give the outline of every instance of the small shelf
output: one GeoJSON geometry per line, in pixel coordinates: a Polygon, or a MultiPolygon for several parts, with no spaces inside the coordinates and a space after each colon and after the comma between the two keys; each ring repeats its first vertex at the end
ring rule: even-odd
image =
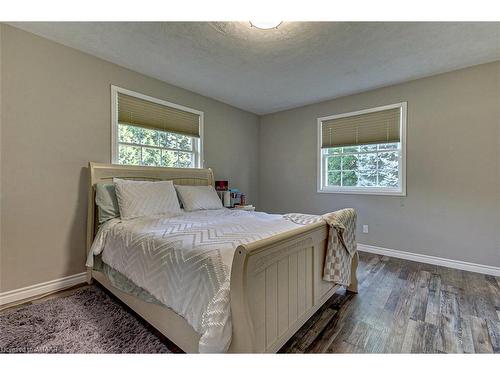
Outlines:
{"type": "Polygon", "coordinates": [[[255,206],[250,206],[252,207],[232,207],[228,209],[235,210],[252,211],[255,211],[255,206]]]}

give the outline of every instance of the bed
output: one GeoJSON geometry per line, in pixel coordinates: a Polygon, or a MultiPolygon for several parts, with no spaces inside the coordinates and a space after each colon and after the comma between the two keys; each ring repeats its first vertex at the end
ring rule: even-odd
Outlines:
{"type": "MultiPolygon", "coordinates": [[[[285,224],[274,215],[223,210],[206,213],[193,213],[171,218],[147,218],[128,224],[118,222],[109,224],[108,236],[116,235],[115,251],[107,250],[105,261],[117,268],[126,267],[127,259],[140,254],[131,247],[128,253],[120,251],[119,234],[137,233],[137,238],[147,229],[148,233],[169,228],[169,237],[164,234],[156,237],[169,238],[173,233],[177,236],[186,235],[191,223],[200,223],[206,233],[224,232],[224,241],[231,237],[232,251],[221,255],[228,264],[227,286],[224,298],[208,296],[214,300],[226,298],[230,315],[230,339],[223,351],[217,348],[218,337],[227,337],[227,332],[222,332],[221,314],[214,321],[215,332],[209,344],[205,335],[194,322],[210,320],[210,316],[197,319],[195,310],[192,317],[187,310],[179,314],[181,306],[163,304],[160,291],[154,295],[158,300],[144,298],[123,288],[119,288],[110,273],[97,268],[87,267],[87,281],[96,280],[118,298],[184,351],[190,353],[200,352],[224,351],[235,353],[254,353],[277,352],[293,335],[338,289],[339,285],[322,280],[328,236],[328,226],[324,221],[305,225],[285,224]],[[220,228],[228,227],[228,222],[240,229],[228,233],[220,228]],[[205,348],[201,343],[207,341],[205,348]]],[[[171,180],[177,185],[209,186],[214,184],[212,169],[180,169],[89,163],[89,183],[87,241],[87,255],[91,252],[92,244],[99,241],[103,228],[98,232],[97,209],[95,202],[95,187],[97,183],[110,182],[115,178],[152,181],[171,180]]],[[[151,264],[147,265],[147,259],[141,259],[139,264],[145,264],[146,272],[124,273],[133,283],[144,287],[148,285],[151,264]]],[[[356,270],[358,259],[357,253],[352,258],[349,291],[357,292],[356,270]]],[[[154,274],[151,278],[169,277],[163,273],[154,274]]],[[[189,266],[181,271],[191,278],[189,266]]],[[[220,304],[212,310],[218,313],[224,305],[220,304]]],[[[202,280],[198,283],[202,289],[206,282],[202,280]]],[[[201,291],[197,297],[201,299],[206,295],[201,291]]],[[[219,275],[217,269],[209,275],[219,275]]],[[[199,228],[192,229],[198,233],[199,228]]]]}

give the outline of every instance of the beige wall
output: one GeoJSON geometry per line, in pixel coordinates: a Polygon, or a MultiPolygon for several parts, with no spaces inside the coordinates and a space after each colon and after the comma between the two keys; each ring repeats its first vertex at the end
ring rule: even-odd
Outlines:
{"type": "Polygon", "coordinates": [[[261,117],[260,140],[259,208],[271,212],[300,212],[321,213],[351,206],[358,210],[360,225],[369,224],[370,234],[358,233],[359,243],[500,267],[500,62],[487,64],[290,110],[261,117]],[[396,197],[337,194],[321,194],[316,192],[316,121],[318,117],[363,109],[403,101],[408,101],[407,171],[407,197],[396,197]]]}
{"type": "Polygon", "coordinates": [[[1,25],[1,74],[3,79],[1,86],[2,131],[1,146],[1,264],[0,291],[6,291],[70,275],[84,271],[85,226],[87,197],[87,165],[89,161],[110,162],[110,85],[112,84],[204,111],[205,115],[205,165],[214,169],[217,178],[230,178],[232,184],[247,192],[250,202],[256,202],[257,196],[258,158],[255,151],[258,147],[258,116],[137,73],[6,25],[1,25]]]}
{"type": "Polygon", "coordinates": [[[82,272],[84,262],[87,179],[87,161],[110,162],[110,85],[113,84],[205,111],[205,165],[214,168],[217,178],[230,178],[232,183],[248,193],[249,200],[263,210],[274,212],[303,212],[320,213],[349,206],[358,208],[360,224],[370,224],[370,234],[357,233],[361,243],[496,266],[500,266],[500,62],[475,67],[261,117],[259,129],[257,116],[140,74],[8,26],[0,25],[0,196],[0,291],[6,291],[82,272]],[[316,117],[408,100],[408,139],[407,198],[316,193],[316,117]]]}
{"type": "Polygon", "coordinates": [[[1,216],[2,208],[2,186],[1,182],[2,162],[2,146],[1,148],[2,140],[2,133],[3,125],[2,127],[3,119],[3,105],[2,74],[3,71],[2,66],[3,59],[2,58],[2,44],[3,38],[2,33],[3,29],[0,23],[0,292],[1,290],[1,284],[2,262],[1,250],[2,236],[2,214],[1,216]]]}

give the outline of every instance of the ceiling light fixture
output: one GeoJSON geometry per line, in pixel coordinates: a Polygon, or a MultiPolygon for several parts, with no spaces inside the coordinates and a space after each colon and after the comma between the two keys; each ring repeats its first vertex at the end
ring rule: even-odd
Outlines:
{"type": "Polygon", "coordinates": [[[281,25],[282,21],[249,21],[250,25],[253,27],[263,30],[278,29],[279,26],[281,25]]]}

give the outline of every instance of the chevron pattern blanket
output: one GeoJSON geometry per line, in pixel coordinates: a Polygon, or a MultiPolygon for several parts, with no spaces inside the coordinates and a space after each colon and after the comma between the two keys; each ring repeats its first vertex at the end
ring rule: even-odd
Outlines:
{"type": "Polygon", "coordinates": [[[301,226],[279,215],[270,215],[265,213],[223,209],[198,211],[170,217],[164,216],[149,217],[126,220],[113,219],[105,223],[99,230],[93,244],[87,263],[90,268],[93,264],[93,256],[101,254],[103,262],[149,293],[157,300],[185,318],[200,336],[199,352],[225,352],[229,348],[232,332],[229,289],[231,268],[234,251],[238,245],[266,238],[301,226]]]}

